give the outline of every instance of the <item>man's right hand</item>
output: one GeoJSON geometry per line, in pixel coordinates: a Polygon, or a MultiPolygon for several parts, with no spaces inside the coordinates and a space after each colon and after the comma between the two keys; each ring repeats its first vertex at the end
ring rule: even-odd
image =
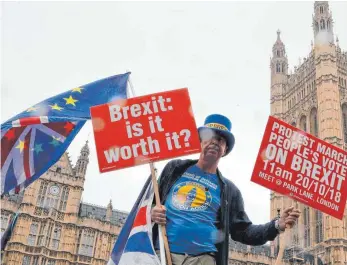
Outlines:
{"type": "Polygon", "coordinates": [[[166,210],[165,206],[161,205],[162,206],[155,206],[151,211],[151,217],[152,221],[160,225],[165,225],[166,223],[166,210]]]}

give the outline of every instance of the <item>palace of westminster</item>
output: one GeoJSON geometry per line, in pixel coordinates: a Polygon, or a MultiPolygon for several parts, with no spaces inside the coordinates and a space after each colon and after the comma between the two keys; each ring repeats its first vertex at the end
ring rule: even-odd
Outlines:
{"type": "MultiPolygon", "coordinates": [[[[5,196],[1,199],[1,233],[9,226],[10,219],[16,212],[20,212],[11,237],[2,253],[2,264],[7,265],[106,265],[118,234],[127,217],[127,213],[114,210],[111,201],[106,208],[86,203],[81,201],[86,172],[89,159],[88,143],[82,149],[75,166],[73,166],[66,152],[58,162],[21,194],[5,196]]],[[[271,69],[271,114],[342,149],[347,150],[347,52],[343,52],[339,46],[338,39],[334,37],[332,16],[328,2],[320,1],[314,3],[313,27],[314,41],[310,52],[299,65],[294,68],[293,73],[289,73],[288,61],[284,44],[277,31],[277,39],[272,48],[271,69]]],[[[283,264],[347,265],[347,209],[343,221],[334,218],[310,207],[299,204],[302,214],[299,222],[285,238],[279,237],[265,245],[253,247],[244,245],[234,241],[230,243],[230,256],[229,264],[242,265],[275,265],[279,245],[284,244],[283,264]]],[[[270,217],[274,218],[283,209],[291,205],[293,200],[271,191],[270,199],[271,209],[270,217]]]]}

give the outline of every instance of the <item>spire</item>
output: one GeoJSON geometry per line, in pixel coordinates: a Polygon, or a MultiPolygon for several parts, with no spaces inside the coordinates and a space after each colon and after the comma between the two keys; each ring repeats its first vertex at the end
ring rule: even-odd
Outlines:
{"type": "Polygon", "coordinates": [[[285,46],[281,39],[281,35],[280,37],[281,31],[279,30],[277,30],[277,39],[273,46],[273,57],[285,57],[285,46]]]}
{"type": "Polygon", "coordinates": [[[110,201],[107,207],[106,216],[106,220],[109,221],[111,220],[113,208],[112,204],[112,200],[110,198],[110,201]]]}
{"type": "Polygon", "coordinates": [[[111,198],[107,207],[108,208],[113,209],[112,203],[112,199],[111,198]]]}
{"type": "Polygon", "coordinates": [[[81,151],[81,153],[85,153],[89,155],[90,154],[89,145],[88,146],[89,141],[87,140],[81,151]]]}
{"type": "Polygon", "coordinates": [[[79,158],[78,159],[75,168],[76,173],[78,176],[85,177],[86,172],[88,163],[89,163],[89,156],[90,152],[88,143],[88,139],[83,147],[82,147],[79,158]]]}
{"type": "Polygon", "coordinates": [[[281,31],[277,29],[277,38],[275,43],[273,44],[272,51],[271,66],[273,75],[274,74],[287,74],[288,68],[288,61],[286,55],[285,46],[281,39],[281,31]]]}
{"type": "Polygon", "coordinates": [[[312,25],[313,27],[315,44],[318,45],[326,44],[330,44],[334,43],[333,24],[332,14],[331,13],[329,9],[329,5],[328,1],[315,1],[314,6],[313,24],[312,25]]]}
{"type": "Polygon", "coordinates": [[[281,32],[278,28],[277,33],[277,39],[276,43],[282,43],[280,36],[281,32]]]}

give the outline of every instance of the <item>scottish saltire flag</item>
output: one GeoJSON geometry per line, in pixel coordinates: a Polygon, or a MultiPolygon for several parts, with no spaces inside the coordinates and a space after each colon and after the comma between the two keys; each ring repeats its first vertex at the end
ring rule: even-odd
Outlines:
{"type": "Polygon", "coordinates": [[[121,98],[127,98],[127,83],[130,72],[113,76],[79,87],[73,88],[66,92],[45,100],[31,107],[7,121],[1,125],[1,195],[21,191],[38,178],[54,164],[58,161],[87,120],[90,119],[90,106],[103,104],[121,98]]]}
{"type": "Polygon", "coordinates": [[[142,190],[122,229],[111,253],[111,257],[107,265],[161,265],[160,261],[154,250],[152,238],[152,229],[150,212],[154,194],[153,188],[153,184],[150,177],[149,177],[142,190]]]}

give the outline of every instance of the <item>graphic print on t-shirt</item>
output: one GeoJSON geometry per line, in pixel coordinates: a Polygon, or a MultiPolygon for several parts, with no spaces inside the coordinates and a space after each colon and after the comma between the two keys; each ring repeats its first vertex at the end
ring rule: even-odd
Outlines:
{"type": "Polygon", "coordinates": [[[172,197],[173,206],[180,210],[197,211],[205,210],[211,203],[212,197],[210,192],[208,191],[209,189],[197,182],[186,181],[178,184],[174,187],[172,197]]]}
{"type": "Polygon", "coordinates": [[[165,202],[167,221],[167,234],[170,247],[170,251],[177,253],[198,254],[204,252],[212,252],[216,251],[215,244],[219,237],[219,232],[216,226],[217,221],[217,215],[220,205],[220,188],[217,175],[203,172],[197,165],[193,165],[186,170],[182,175],[174,184],[171,189],[165,202]]]}

